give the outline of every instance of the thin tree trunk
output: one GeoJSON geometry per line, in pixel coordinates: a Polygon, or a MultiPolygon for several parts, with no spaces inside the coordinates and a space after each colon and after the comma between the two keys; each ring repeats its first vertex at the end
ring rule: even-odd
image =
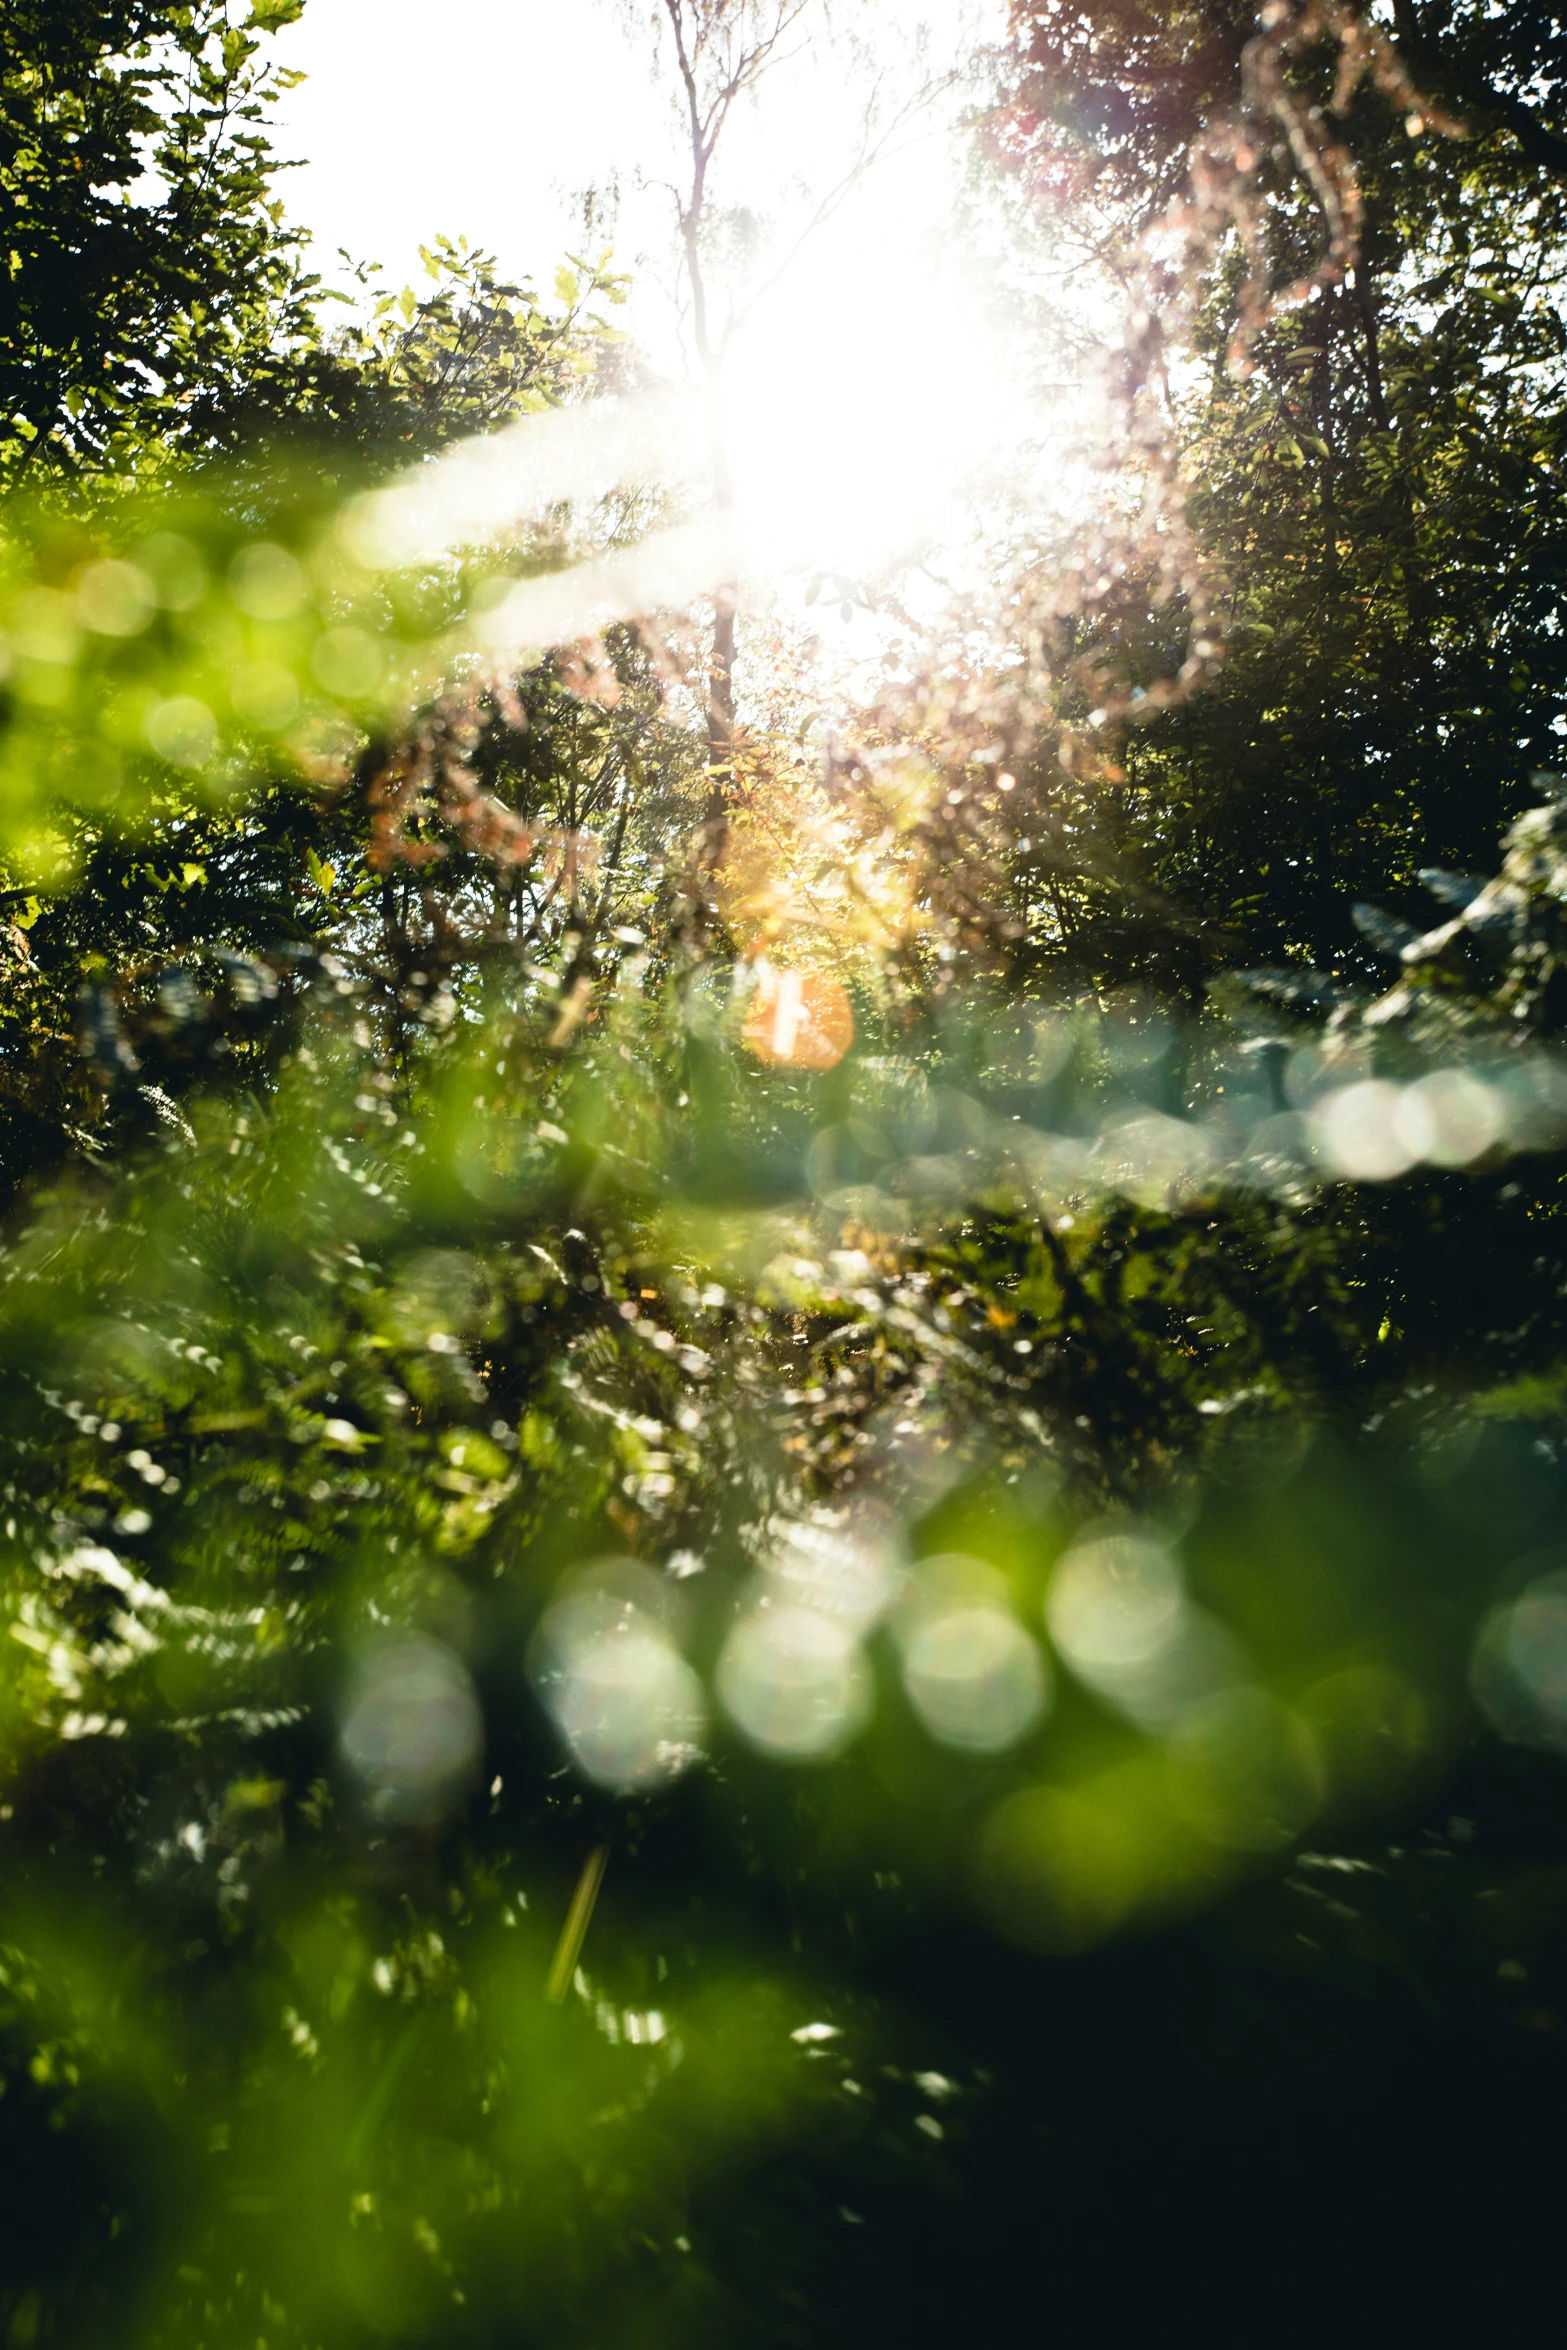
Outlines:
{"type": "Polygon", "coordinates": [[[1311,398],[1315,425],[1323,445],[1320,480],[1321,513],[1323,534],[1323,588],[1329,599],[1336,599],[1341,589],[1338,541],[1339,527],[1336,475],[1337,466],[1333,440],[1332,364],[1334,331],[1343,295],[1336,302],[1322,302],[1323,349],[1313,371],[1311,398]]]}
{"type": "Polygon", "coordinates": [[[1390,418],[1386,403],[1381,371],[1379,339],[1375,300],[1368,269],[1362,257],[1357,259],[1354,270],[1354,293],[1362,327],[1368,399],[1374,423],[1379,431],[1386,432],[1390,429],[1390,418]]]}

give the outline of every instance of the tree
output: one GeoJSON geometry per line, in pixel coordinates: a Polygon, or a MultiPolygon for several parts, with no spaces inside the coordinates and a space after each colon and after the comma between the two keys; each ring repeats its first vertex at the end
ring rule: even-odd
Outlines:
{"type": "MultiPolygon", "coordinates": [[[[1550,293],[1561,267],[1560,187],[1493,109],[1462,139],[1430,136],[1365,87],[1343,113],[1344,185],[1363,224],[1336,260],[1331,226],[1272,119],[1239,120],[1245,23],[1231,12],[1096,11],[1078,20],[1035,7],[1020,18],[1021,169],[1088,208],[1090,242],[1123,257],[1167,210],[1177,215],[1190,143],[1251,138],[1235,202],[1255,204],[1267,298],[1327,266],[1315,297],[1261,327],[1242,376],[1229,365],[1244,312],[1238,250],[1214,248],[1197,342],[1207,384],[1172,396],[1164,425],[1193,483],[1183,503],[1229,624],[1229,657],[1218,683],[1135,726],[1125,741],[1124,778],[1089,796],[1092,839],[1116,838],[1154,922],[1120,913],[1101,968],[1122,978],[1151,949],[1191,988],[1214,963],[1296,957],[1358,967],[1349,909],[1358,897],[1415,908],[1418,864],[1473,867],[1557,752],[1565,682],[1554,652],[1560,572],[1561,345],[1550,293]]],[[[1125,686],[1145,688],[1179,664],[1182,599],[1141,612],[1135,571],[1104,618],[1125,649],[1125,686]]],[[[1026,829],[1074,904],[1050,951],[1061,954],[1071,932],[1094,959],[1092,878],[1067,879],[1074,846],[1052,847],[1054,783],[1026,829]]],[[[1306,10],[1276,22],[1299,46],[1353,21],[1306,10]]],[[[1327,85],[1307,46],[1301,105],[1327,85]]],[[[1507,86],[1509,48],[1493,44],[1483,70],[1507,86]]]]}
{"type": "MultiPolygon", "coordinates": [[[[723,361],[736,319],[721,327],[714,317],[709,278],[715,213],[710,183],[715,158],[734,106],[756,89],[809,0],[774,0],[758,7],[753,0],[665,0],[683,100],[689,155],[689,180],[679,195],[679,231],[690,298],[693,341],[707,396],[714,497],[721,518],[733,522],[734,494],[724,418],[723,361]]],[[[733,758],[735,626],[738,590],[733,582],[717,587],[708,707],[709,747],[714,770],[715,809],[721,809],[733,758]]]]}
{"type": "MultiPolygon", "coordinates": [[[[264,10],[241,32],[217,9],[24,13],[6,72],[20,226],[8,287],[20,404],[9,457],[16,482],[1,575],[8,618],[5,815],[0,830],[11,981],[0,1017],[1,1185],[166,1120],[187,1084],[255,1074],[283,1034],[295,960],[323,943],[334,874],[363,917],[369,812],[345,773],[322,801],[335,712],[378,702],[380,652],[328,685],[312,655],[325,626],[302,566],[342,494],[457,439],[579,396],[615,335],[604,312],[625,298],[608,256],[562,265],[553,299],[499,277],[492,258],[441,238],[424,254],[430,290],[375,294],[368,268],[366,313],[332,335],[274,198],[264,108],[284,82],[260,60],[265,33],[291,13],[264,10]],[[133,710],[150,694],[197,729],[158,748],[133,710]],[[234,561],[271,564],[272,589],[231,592],[234,561]],[[206,764],[221,726],[230,733],[228,783],[206,764]],[[259,786],[240,812],[230,804],[233,777],[259,786]],[[139,201],[138,156],[163,194],[139,201]],[[60,701],[74,695],[87,706],[62,725],[60,701]]],[[[410,635],[451,605],[452,581],[434,580],[410,635]]],[[[552,826],[539,810],[542,834],[575,838],[576,820],[552,826]]],[[[371,601],[367,648],[390,616],[371,601]]]]}
{"type": "Polygon", "coordinates": [[[300,236],[283,225],[264,128],[267,109],[288,79],[265,56],[268,34],[299,15],[299,0],[265,0],[240,28],[219,0],[179,8],[154,0],[20,0],[7,16],[7,52],[0,80],[0,183],[6,190],[10,259],[0,296],[0,460],[11,473],[28,464],[68,471],[132,459],[150,444],[201,446],[222,411],[288,372],[317,337],[316,283],[303,269],[300,236]]]}

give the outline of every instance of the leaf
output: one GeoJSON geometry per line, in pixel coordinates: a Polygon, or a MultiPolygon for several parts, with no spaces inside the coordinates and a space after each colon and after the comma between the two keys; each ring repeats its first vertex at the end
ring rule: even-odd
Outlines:
{"type": "Polygon", "coordinates": [[[1435,868],[1420,869],[1417,877],[1423,887],[1442,904],[1463,913],[1485,886],[1479,879],[1435,868]]]}
{"type": "Polygon", "coordinates": [[[1235,972],[1228,982],[1240,993],[1299,1007],[1324,1007],[1335,1002],[1338,992],[1331,979],[1317,971],[1260,968],[1235,972]]]}
{"type": "Polygon", "coordinates": [[[1419,935],[1410,925],[1372,905],[1358,903],[1351,909],[1355,924],[1377,952],[1393,959],[1401,958],[1406,948],[1416,943],[1419,935]]]}

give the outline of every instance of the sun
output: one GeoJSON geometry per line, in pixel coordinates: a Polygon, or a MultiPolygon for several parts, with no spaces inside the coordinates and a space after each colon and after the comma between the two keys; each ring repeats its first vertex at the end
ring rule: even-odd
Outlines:
{"type": "Polygon", "coordinates": [[[994,469],[1025,424],[1019,387],[975,270],[960,251],[932,254],[928,235],[904,230],[894,201],[878,196],[831,226],[736,343],[723,378],[724,423],[746,561],[762,576],[807,568],[857,579],[915,551],[966,533],[965,498],[976,477],[994,469]]]}

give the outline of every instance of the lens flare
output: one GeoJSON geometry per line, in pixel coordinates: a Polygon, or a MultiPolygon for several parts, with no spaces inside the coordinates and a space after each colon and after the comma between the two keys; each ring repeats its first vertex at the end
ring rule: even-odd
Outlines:
{"type": "Polygon", "coordinates": [[[765,963],[759,965],[757,983],[744,1023],[743,1034],[750,1051],[765,1064],[823,1071],[835,1067],[852,1046],[855,1030],[852,1008],[843,985],[829,974],[815,970],[779,970],[765,963]]]}

